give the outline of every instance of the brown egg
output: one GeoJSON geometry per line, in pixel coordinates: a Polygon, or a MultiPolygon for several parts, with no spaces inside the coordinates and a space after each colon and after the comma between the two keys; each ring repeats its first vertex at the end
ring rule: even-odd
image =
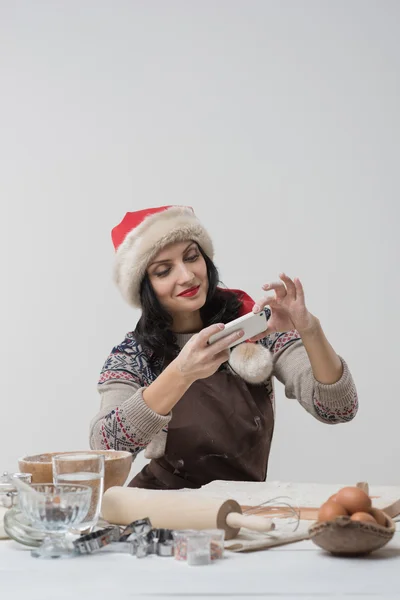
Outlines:
{"type": "Polygon", "coordinates": [[[385,513],[379,509],[375,508],[370,508],[369,512],[374,518],[378,524],[385,527],[387,525],[385,513]]]}
{"type": "Polygon", "coordinates": [[[345,508],[336,502],[337,501],[329,500],[323,504],[320,508],[318,514],[318,521],[322,522],[323,521],[330,521],[340,516],[348,516],[348,513],[345,508]]]}
{"type": "Polygon", "coordinates": [[[371,499],[364,491],[359,488],[355,487],[343,487],[336,495],[336,501],[340,504],[347,510],[349,514],[360,512],[369,512],[371,505],[371,499]]]}
{"type": "Polygon", "coordinates": [[[336,497],[337,495],[336,493],[332,495],[328,498],[327,502],[330,501],[336,501],[336,497]]]}
{"type": "Polygon", "coordinates": [[[371,514],[364,512],[357,512],[353,514],[352,514],[350,518],[354,521],[361,521],[361,522],[377,524],[377,522],[371,514]]]}

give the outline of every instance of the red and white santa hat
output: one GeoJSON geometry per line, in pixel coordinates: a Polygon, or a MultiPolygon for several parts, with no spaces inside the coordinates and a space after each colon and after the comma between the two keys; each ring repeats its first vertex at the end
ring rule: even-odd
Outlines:
{"type": "Polygon", "coordinates": [[[151,208],[134,212],[127,212],[123,219],[112,231],[112,239],[116,252],[116,258],[114,270],[114,278],[125,300],[132,306],[136,308],[140,308],[140,286],[149,263],[162,248],[171,243],[192,240],[198,243],[206,254],[213,260],[214,252],[211,238],[190,207],[182,206],[164,206],[156,208],[151,208]]]}

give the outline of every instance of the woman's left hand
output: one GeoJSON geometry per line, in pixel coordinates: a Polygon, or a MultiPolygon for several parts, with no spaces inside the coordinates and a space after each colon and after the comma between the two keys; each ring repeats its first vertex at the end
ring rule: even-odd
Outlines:
{"type": "Polygon", "coordinates": [[[271,310],[271,316],[268,322],[268,327],[266,331],[252,338],[253,342],[263,338],[268,334],[275,332],[282,332],[296,329],[300,335],[312,330],[318,323],[316,317],[309,312],[305,304],[305,299],[303,287],[299,279],[297,278],[292,279],[282,272],[279,276],[281,281],[264,284],[262,288],[269,293],[254,304],[253,311],[255,313],[260,312],[265,306],[269,306],[271,310]]]}

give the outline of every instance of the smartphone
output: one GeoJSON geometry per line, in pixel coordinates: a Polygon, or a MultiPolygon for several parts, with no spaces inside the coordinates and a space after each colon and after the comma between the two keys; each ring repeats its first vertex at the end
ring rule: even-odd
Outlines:
{"type": "Polygon", "coordinates": [[[221,339],[233,333],[238,330],[243,329],[244,331],[244,335],[231,343],[229,347],[231,348],[261,333],[267,329],[267,317],[264,309],[263,311],[256,313],[251,312],[236,319],[226,324],[224,330],[212,335],[209,339],[208,344],[212,344],[221,339]]]}

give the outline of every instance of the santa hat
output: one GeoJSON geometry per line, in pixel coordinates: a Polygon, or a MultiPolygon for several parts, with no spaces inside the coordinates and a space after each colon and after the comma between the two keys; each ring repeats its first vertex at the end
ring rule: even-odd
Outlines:
{"type": "Polygon", "coordinates": [[[116,252],[116,258],[114,270],[114,278],[123,296],[128,303],[136,308],[140,308],[140,286],[149,263],[163,247],[171,243],[192,240],[198,243],[207,256],[213,259],[214,251],[212,242],[209,235],[195,215],[192,207],[178,206],[164,206],[157,208],[152,208],[134,212],[127,212],[121,223],[112,230],[112,239],[116,252]]]}
{"type": "MultiPolygon", "coordinates": [[[[191,240],[197,242],[208,257],[212,260],[214,255],[212,240],[207,232],[195,215],[192,207],[180,206],[165,206],[157,208],[152,208],[134,212],[127,212],[121,223],[112,230],[112,238],[116,253],[114,276],[116,282],[123,296],[128,303],[136,308],[140,308],[140,287],[148,265],[160,250],[170,243],[191,240]]],[[[250,383],[262,383],[270,376],[272,369],[272,354],[259,344],[239,344],[232,350],[229,362],[233,370],[246,381],[250,383]]],[[[230,290],[236,294],[242,303],[239,316],[250,313],[254,305],[254,301],[244,292],[240,290],[230,290]]]]}

